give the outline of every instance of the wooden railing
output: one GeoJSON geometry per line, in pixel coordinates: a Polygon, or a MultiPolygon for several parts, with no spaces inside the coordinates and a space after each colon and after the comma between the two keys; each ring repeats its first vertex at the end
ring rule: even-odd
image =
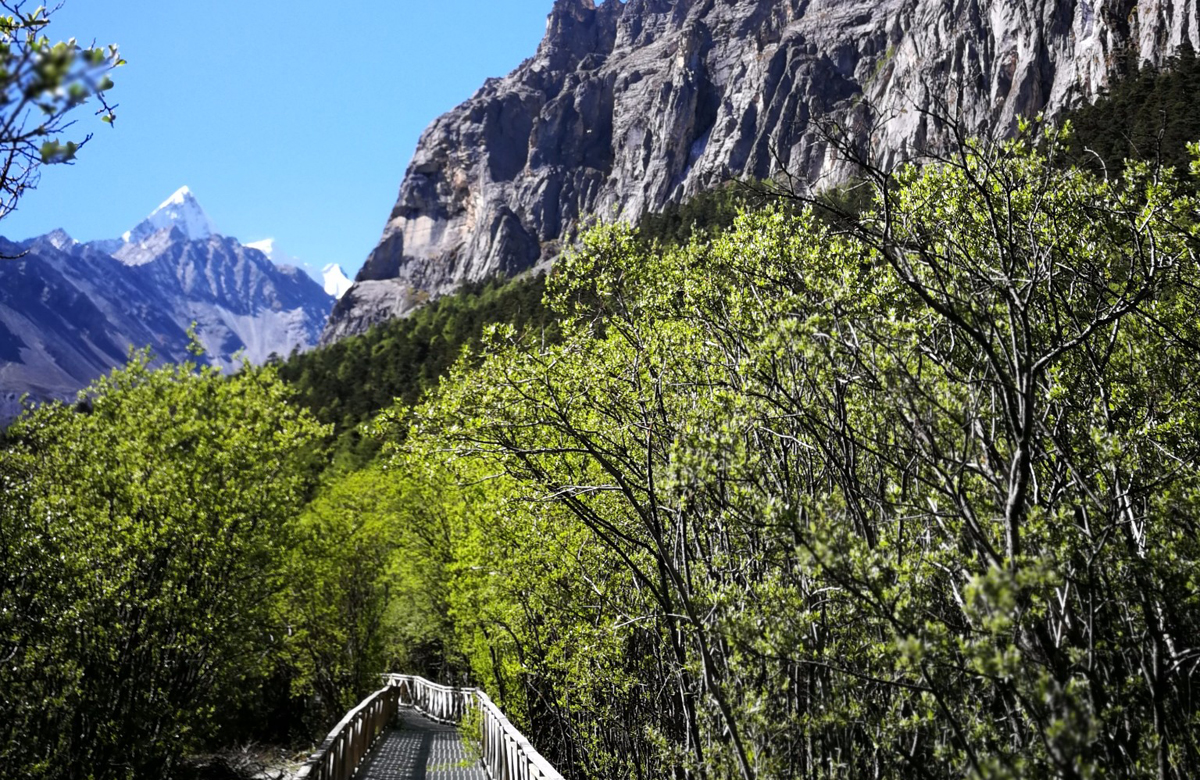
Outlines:
{"type": "Polygon", "coordinates": [[[391,674],[384,676],[385,687],[371,695],[354,709],[333,729],[297,775],[298,780],[349,780],[401,706],[413,707],[429,718],[445,723],[461,724],[469,712],[477,708],[480,714],[477,733],[463,734],[478,745],[483,766],[492,780],[563,780],[562,776],[541,756],[484,692],[474,688],[454,688],[433,683],[421,677],[391,674]]]}
{"type": "Polygon", "coordinates": [[[400,705],[413,707],[429,718],[443,723],[458,724],[475,704],[475,689],[450,687],[434,683],[421,677],[396,674],[384,675],[384,682],[398,691],[400,705]]]}
{"type": "Polygon", "coordinates": [[[495,704],[483,691],[473,688],[455,688],[439,685],[419,677],[391,674],[384,678],[398,691],[400,704],[412,706],[433,719],[451,723],[460,723],[470,709],[478,708],[481,715],[477,733],[463,735],[476,741],[480,749],[482,762],[491,780],[562,780],[562,775],[553,768],[509,721],[495,704]]]}
{"type": "Polygon", "coordinates": [[[328,735],[320,747],[301,769],[297,776],[298,780],[349,780],[378,738],[389,725],[399,706],[399,691],[389,684],[370,696],[347,714],[328,735]]]}

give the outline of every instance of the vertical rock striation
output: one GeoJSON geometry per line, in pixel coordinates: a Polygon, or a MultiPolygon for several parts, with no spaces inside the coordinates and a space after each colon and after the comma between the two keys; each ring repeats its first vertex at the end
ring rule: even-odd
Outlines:
{"type": "Polygon", "coordinates": [[[735,177],[765,178],[786,170],[816,185],[836,183],[846,172],[827,148],[815,120],[824,117],[861,129],[864,104],[873,106],[886,120],[871,133],[872,149],[885,163],[944,141],[919,110],[941,100],[974,130],[1008,131],[1020,115],[1060,111],[1104,88],[1118,63],[1131,56],[1156,65],[1187,40],[1200,49],[1200,14],[1195,0],[626,0],[556,0],[537,53],[504,79],[489,79],[471,99],[435,121],[422,135],[381,238],[350,290],[339,302],[321,340],[327,343],[410,311],[424,300],[493,274],[510,275],[553,260],[588,218],[630,220],[735,177]]]}

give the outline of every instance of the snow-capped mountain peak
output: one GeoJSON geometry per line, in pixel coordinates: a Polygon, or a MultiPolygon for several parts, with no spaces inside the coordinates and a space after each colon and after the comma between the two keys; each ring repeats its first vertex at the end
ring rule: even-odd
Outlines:
{"type": "Polygon", "coordinates": [[[280,249],[274,238],[267,238],[246,244],[248,248],[255,249],[263,253],[273,263],[278,266],[293,266],[303,269],[319,283],[323,284],[325,292],[329,295],[339,298],[348,290],[353,283],[345,274],[338,264],[327,264],[318,275],[314,266],[302,262],[298,259],[287,254],[280,249]]]}
{"type": "Polygon", "coordinates": [[[339,299],[349,290],[353,283],[345,274],[341,267],[336,264],[327,264],[322,271],[325,292],[339,299]]]}
{"type": "Polygon", "coordinates": [[[171,206],[179,206],[184,205],[189,198],[194,200],[194,197],[189,187],[185,185],[177,190],[155,209],[155,211],[160,211],[171,206]]]}
{"type": "Polygon", "coordinates": [[[127,243],[140,243],[158,231],[172,227],[176,227],[191,241],[208,239],[219,232],[188,187],[184,186],[175,192],[161,204],[144,220],[121,237],[127,243]]]}
{"type": "Polygon", "coordinates": [[[274,238],[268,238],[246,244],[246,248],[255,249],[263,253],[272,262],[277,265],[300,265],[299,261],[287,255],[280,250],[274,238]]]}

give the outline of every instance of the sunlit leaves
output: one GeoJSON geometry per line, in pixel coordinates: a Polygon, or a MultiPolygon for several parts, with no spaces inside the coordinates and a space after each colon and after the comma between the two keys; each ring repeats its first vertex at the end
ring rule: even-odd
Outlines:
{"type": "Polygon", "coordinates": [[[41,6],[28,12],[24,3],[0,3],[0,40],[0,151],[9,162],[0,181],[0,218],[12,209],[24,191],[37,185],[39,166],[72,163],[77,153],[91,137],[87,132],[73,128],[72,112],[89,103],[99,104],[94,114],[105,124],[112,125],[116,118],[116,106],[107,95],[115,86],[110,74],[125,63],[116,45],[83,45],[74,38],[54,42],[46,33],[53,12],[41,6]],[[69,140],[59,139],[63,134],[73,134],[69,140]]]}
{"type": "Polygon", "coordinates": [[[509,328],[492,332],[481,368],[462,363],[440,396],[419,412],[400,464],[437,462],[474,486],[459,517],[471,517],[470,567],[451,570],[453,587],[477,621],[472,660],[481,677],[557,703],[539,714],[549,733],[575,735],[563,754],[593,776],[632,773],[621,759],[632,750],[645,768],[669,767],[721,776],[1156,776],[1188,776],[1196,766],[1195,710],[1184,671],[1200,633],[1193,575],[1200,561],[1194,497],[1200,482],[1200,373],[1196,203],[1167,173],[1133,163],[1119,182],[1059,168],[1020,138],[994,149],[970,144],[961,156],[889,178],[887,201],[836,233],[810,215],[767,210],[741,217],[731,231],[648,252],[627,227],[598,227],[551,277],[548,304],[564,316],[561,344],[530,346],[509,328]]]}

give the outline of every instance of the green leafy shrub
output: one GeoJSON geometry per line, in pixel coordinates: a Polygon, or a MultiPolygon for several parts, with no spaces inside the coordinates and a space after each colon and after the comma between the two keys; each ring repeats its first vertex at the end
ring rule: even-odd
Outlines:
{"type": "Polygon", "coordinates": [[[308,414],[295,409],[273,369],[244,369],[230,380],[191,365],[150,370],[145,353],[88,388],[82,413],[63,405],[43,406],[13,424],[0,457],[0,691],[0,763],[11,776],[42,778],[117,778],[164,776],[179,757],[216,734],[272,668],[281,640],[274,612],[292,520],[308,496],[306,454],[326,433],[308,414]]]}
{"type": "Polygon", "coordinates": [[[997,148],[968,147],[960,158],[882,179],[874,207],[852,224],[831,227],[810,214],[768,210],[742,215],[731,230],[702,241],[651,248],[626,226],[599,227],[551,278],[546,302],[560,318],[561,340],[543,347],[499,326],[484,340],[482,363],[463,362],[415,417],[384,419],[405,443],[393,454],[395,468],[442,485],[451,524],[447,592],[460,646],[480,679],[557,765],[580,777],[1190,777],[1200,772],[1199,711],[1190,680],[1200,634],[1200,426],[1200,233],[1196,202],[1182,182],[1138,162],[1106,180],[1046,158],[1025,137],[997,148]]]}

